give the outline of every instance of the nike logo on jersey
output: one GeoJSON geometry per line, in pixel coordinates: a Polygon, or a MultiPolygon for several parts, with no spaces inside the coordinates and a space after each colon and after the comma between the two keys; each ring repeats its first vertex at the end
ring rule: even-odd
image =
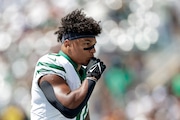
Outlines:
{"type": "Polygon", "coordinates": [[[47,57],[53,61],[56,61],[56,58],[47,57]]]}

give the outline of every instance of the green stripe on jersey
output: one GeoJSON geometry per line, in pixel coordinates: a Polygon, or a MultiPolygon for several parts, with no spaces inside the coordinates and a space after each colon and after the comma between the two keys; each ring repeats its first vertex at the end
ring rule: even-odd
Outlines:
{"type": "Polygon", "coordinates": [[[76,119],[77,120],[82,120],[80,119],[81,113],[83,111],[80,111],[77,116],[76,119]]]}
{"type": "Polygon", "coordinates": [[[43,68],[39,70],[37,70],[38,75],[40,72],[44,72],[53,71],[51,70],[43,69],[43,68]]]}
{"type": "Polygon", "coordinates": [[[88,105],[87,103],[84,107],[79,113],[76,117],[76,120],[85,120],[86,117],[88,112],[88,105]],[[83,111],[83,109],[84,109],[84,110],[83,111]]]}
{"type": "Polygon", "coordinates": [[[86,103],[85,110],[83,116],[84,120],[85,119],[87,115],[88,105],[86,103]],[[85,115],[86,115],[86,116],[85,117],[85,115]]]}
{"type": "Polygon", "coordinates": [[[65,69],[62,67],[58,66],[54,64],[47,63],[43,62],[38,62],[37,66],[44,66],[48,67],[59,70],[64,71],[66,73],[65,69]]]}

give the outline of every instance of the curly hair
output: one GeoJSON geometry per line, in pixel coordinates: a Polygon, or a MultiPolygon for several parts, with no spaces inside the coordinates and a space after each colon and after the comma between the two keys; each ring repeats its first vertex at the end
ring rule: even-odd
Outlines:
{"type": "Polygon", "coordinates": [[[101,22],[99,21],[100,22],[95,21],[92,17],[86,17],[86,16],[82,11],[82,9],[80,10],[77,9],[68,14],[64,17],[61,20],[61,25],[58,30],[54,33],[58,35],[57,40],[58,42],[62,42],[62,39],[63,35],[70,33],[87,34],[92,34],[96,36],[101,33],[102,28],[101,28],[99,24],[101,22]]]}

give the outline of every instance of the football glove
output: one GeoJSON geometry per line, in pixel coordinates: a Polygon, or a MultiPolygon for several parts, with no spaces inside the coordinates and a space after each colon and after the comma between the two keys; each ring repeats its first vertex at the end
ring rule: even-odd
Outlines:
{"type": "Polygon", "coordinates": [[[86,76],[89,77],[94,77],[98,80],[100,78],[106,67],[102,61],[101,60],[94,57],[93,57],[89,62],[86,68],[86,76]]]}

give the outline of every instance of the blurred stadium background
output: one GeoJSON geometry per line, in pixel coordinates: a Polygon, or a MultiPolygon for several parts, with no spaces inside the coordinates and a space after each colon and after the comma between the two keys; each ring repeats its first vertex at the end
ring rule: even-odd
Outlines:
{"type": "Polygon", "coordinates": [[[60,43],[57,43],[56,37],[54,33],[58,26],[61,18],[69,12],[77,8],[83,8],[86,13],[102,23],[103,33],[97,38],[98,42],[96,49],[96,56],[103,59],[107,65],[107,69],[96,87],[90,101],[91,120],[180,120],[180,103],[179,99],[180,93],[180,18],[180,0],[0,0],[0,120],[30,120],[30,101],[31,97],[30,92],[32,78],[35,65],[39,57],[49,52],[58,52],[60,49],[60,43]]]}

